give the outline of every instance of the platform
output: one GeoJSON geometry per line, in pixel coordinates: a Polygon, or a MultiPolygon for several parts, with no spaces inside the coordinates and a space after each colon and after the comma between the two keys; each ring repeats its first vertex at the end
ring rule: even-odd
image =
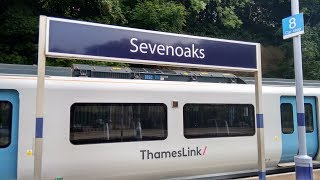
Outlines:
{"type": "MultiPolygon", "coordinates": [[[[295,172],[291,172],[289,173],[275,174],[271,175],[267,175],[267,180],[295,180],[295,172]]],[[[317,169],[313,171],[313,180],[320,180],[320,169],[317,169]]],[[[248,178],[241,178],[241,180],[257,180],[260,178],[256,177],[252,177],[248,178]]]]}

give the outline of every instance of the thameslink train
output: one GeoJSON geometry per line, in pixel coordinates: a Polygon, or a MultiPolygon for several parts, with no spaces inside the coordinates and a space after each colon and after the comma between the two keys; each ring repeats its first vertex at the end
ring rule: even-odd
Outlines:
{"type": "MultiPolygon", "coordinates": [[[[96,67],[90,70],[73,71],[84,77],[69,77],[47,76],[45,82],[44,120],[42,166],[42,179],[49,179],[162,179],[195,177],[210,174],[214,176],[236,172],[257,171],[257,134],[255,116],[255,105],[254,84],[242,84],[240,79],[234,78],[228,74],[206,76],[207,74],[188,76],[190,72],[168,73],[142,74],[144,78],[136,79],[118,79],[122,77],[128,77],[126,73],[115,73],[117,71],[127,72],[128,68],[110,68],[117,76],[117,78],[93,78],[94,70],[104,67],[96,67]],[[165,78],[179,79],[189,77],[192,81],[164,81],[165,78]],[[219,79],[228,83],[212,83],[207,81],[219,79]],[[89,73],[93,77],[85,77],[89,73]],[[201,78],[208,82],[200,82],[201,78]]],[[[36,88],[36,76],[0,74],[0,179],[33,179],[34,157],[36,88]]],[[[291,162],[298,151],[297,124],[295,96],[295,88],[282,82],[277,85],[263,85],[263,100],[265,151],[267,169],[276,169],[280,163],[291,162]]],[[[318,138],[319,84],[315,83],[304,87],[305,101],[307,144],[308,155],[317,161],[319,148],[318,138]]],[[[104,74],[100,71],[100,76],[112,75],[111,71],[104,74]]],[[[136,71],[134,77],[141,76],[141,71],[136,71]]]]}

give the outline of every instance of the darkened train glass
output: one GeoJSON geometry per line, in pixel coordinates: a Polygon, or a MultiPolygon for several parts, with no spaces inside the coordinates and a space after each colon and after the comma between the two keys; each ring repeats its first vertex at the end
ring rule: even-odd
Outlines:
{"type": "Polygon", "coordinates": [[[308,103],[305,103],[305,118],[306,132],[309,133],[313,132],[314,131],[313,118],[313,113],[312,104],[308,103]]]}
{"type": "Polygon", "coordinates": [[[194,138],[226,137],[243,136],[253,136],[255,133],[255,124],[254,109],[253,105],[245,104],[186,104],[183,108],[184,134],[185,137],[189,139],[194,138]]]}
{"type": "Polygon", "coordinates": [[[280,107],[281,111],[281,123],[282,133],[285,134],[292,134],[294,131],[293,114],[293,109],[292,104],[288,103],[282,103],[280,107]]]}
{"type": "MultiPolygon", "coordinates": [[[[294,122],[293,115],[294,117],[292,104],[288,103],[282,103],[281,106],[281,120],[282,132],[285,134],[292,134],[294,131],[294,122]]],[[[305,117],[306,133],[310,133],[314,131],[313,117],[313,113],[312,104],[308,103],[305,103],[305,117]]]]}
{"type": "Polygon", "coordinates": [[[9,146],[11,142],[11,135],[12,117],[12,105],[10,102],[6,101],[0,101],[0,148],[5,148],[9,146]]]}
{"type": "Polygon", "coordinates": [[[74,144],[85,144],[102,143],[121,142],[140,141],[163,140],[167,138],[167,108],[165,104],[161,104],[151,103],[147,104],[129,103],[74,103],[71,108],[70,135],[70,141],[74,144]]]}

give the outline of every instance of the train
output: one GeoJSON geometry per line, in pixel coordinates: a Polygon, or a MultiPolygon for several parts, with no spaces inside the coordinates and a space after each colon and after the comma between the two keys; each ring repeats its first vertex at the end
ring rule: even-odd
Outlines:
{"type": "MultiPolygon", "coordinates": [[[[41,178],[46,179],[175,179],[179,178],[186,179],[194,177],[217,176],[238,172],[258,171],[257,133],[255,111],[255,86],[248,80],[239,78],[228,74],[216,73],[209,76],[207,72],[202,72],[178,71],[163,71],[147,73],[129,71],[130,67],[122,68],[109,67],[110,72],[105,72],[105,76],[115,74],[117,78],[101,78],[103,72],[98,73],[101,77],[93,77],[94,71],[105,67],[96,67],[90,66],[91,70],[75,68],[73,72],[79,77],[47,75],[45,79],[42,167],[41,178]],[[188,81],[178,79],[188,78],[188,81]]],[[[37,76],[16,73],[5,66],[6,72],[0,75],[0,179],[33,179],[34,163],[37,76]]],[[[265,158],[267,169],[277,169],[281,163],[293,162],[293,158],[298,152],[297,122],[294,84],[283,81],[274,83],[263,83],[262,93],[264,121],[265,158]]],[[[318,131],[319,127],[319,82],[314,81],[304,86],[306,123],[307,151],[309,156],[315,160],[319,159],[318,131]]],[[[21,71],[27,71],[22,66],[21,71]]]]}

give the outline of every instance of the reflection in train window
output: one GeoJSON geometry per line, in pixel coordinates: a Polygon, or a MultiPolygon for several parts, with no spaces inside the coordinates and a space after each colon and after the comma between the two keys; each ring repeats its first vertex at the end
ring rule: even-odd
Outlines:
{"type": "Polygon", "coordinates": [[[139,141],[164,140],[167,136],[167,108],[165,104],[157,104],[153,103],[147,104],[125,103],[114,103],[110,104],[104,103],[74,103],[71,108],[70,140],[74,144],[88,144],[99,143],[120,142],[139,141]]]}
{"type": "Polygon", "coordinates": [[[293,115],[293,109],[292,104],[288,103],[282,103],[280,108],[281,110],[281,121],[282,133],[285,134],[290,134],[294,132],[293,115]]]}
{"type": "Polygon", "coordinates": [[[313,117],[312,104],[308,103],[305,103],[305,118],[306,132],[309,133],[313,132],[314,130],[313,121],[313,117]]]}
{"type": "Polygon", "coordinates": [[[11,142],[11,133],[12,115],[12,105],[10,102],[6,101],[0,101],[0,148],[4,148],[9,146],[11,142]]]}
{"type": "Polygon", "coordinates": [[[220,137],[243,136],[253,136],[255,133],[255,124],[254,109],[253,105],[245,104],[186,104],[183,109],[184,133],[185,138],[197,138],[220,137]]]}

